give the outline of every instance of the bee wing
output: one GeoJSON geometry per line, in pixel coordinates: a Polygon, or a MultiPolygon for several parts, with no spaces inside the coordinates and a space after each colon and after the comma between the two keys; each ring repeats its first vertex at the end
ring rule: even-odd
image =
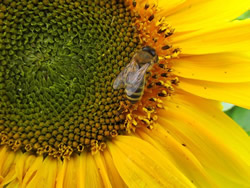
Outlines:
{"type": "Polygon", "coordinates": [[[135,93],[138,88],[143,84],[144,76],[150,65],[148,62],[147,64],[145,64],[138,70],[134,72],[129,72],[127,78],[126,83],[126,87],[127,95],[130,96],[134,93],[135,93]]]}
{"type": "Polygon", "coordinates": [[[138,70],[139,68],[139,66],[133,59],[119,74],[116,78],[113,84],[113,88],[115,89],[119,89],[125,87],[125,83],[128,75],[130,72],[134,72],[138,70]]]}
{"type": "Polygon", "coordinates": [[[123,70],[116,78],[113,84],[113,89],[119,89],[125,86],[123,85],[125,84],[123,79],[124,75],[124,74],[123,70]]]}

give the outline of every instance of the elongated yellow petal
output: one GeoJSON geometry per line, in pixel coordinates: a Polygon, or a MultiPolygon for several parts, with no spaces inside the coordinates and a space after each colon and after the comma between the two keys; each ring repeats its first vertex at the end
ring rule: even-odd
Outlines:
{"type": "Polygon", "coordinates": [[[176,94],[175,98],[171,101],[166,103],[169,109],[166,114],[163,110],[159,119],[159,123],[176,139],[181,143],[183,143],[193,154],[197,158],[204,168],[218,185],[238,185],[237,187],[245,186],[250,184],[250,168],[249,170],[250,162],[249,160],[250,156],[250,141],[248,135],[233,121],[220,110],[217,106],[217,104],[211,101],[186,94],[176,94]]]}
{"type": "Polygon", "coordinates": [[[0,158],[1,156],[0,165],[0,175],[2,176],[6,175],[4,173],[4,163],[7,159],[8,155],[8,148],[6,147],[1,147],[0,150],[0,158]]]}
{"type": "Polygon", "coordinates": [[[16,159],[16,176],[18,177],[16,177],[19,182],[22,183],[24,174],[25,174],[25,162],[28,162],[29,158],[29,155],[25,154],[20,154],[22,155],[18,155],[16,159]]]}
{"type": "Polygon", "coordinates": [[[163,12],[162,16],[166,16],[169,17],[173,15],[177,15],[183,11],[190,9],[190,7],[202,5],[201,4],[208,1],[206,0],[186,0],[182,1],[180,0],[176,0],[172,2],[172,1],[159,0],[158,3],[159,7],[161,11],[159,12],[163,12]]]}
{"type": "Polygon", "coordinates": [[[8,188],[20,188],[21,187],[20,182],[16,179],[12,181],[8,184],[8,188]]]}
{"type": "Polygon", "coordinates": [[[105,166],[104,162],[101,157],[99,152],[93,156],[95,161],[96,165],[98,168],[103,184],[105,188],[108,187],[106,188],[111,188],[112,186],[108,176],[106,167],[105,166]]]}
{"type": "Polygon", "coordinates": [[[80,178],[81,177],[78,177],[77,167],[79,164],[75,162],[77,162],[76,158],[80,157],[78,156],[73,156],[71,159],[67,160],[64,161],[66,167],[64,179],[63,184],[64,187],[77,187],[78,182],[80,178]]]}
{"type": "Polygon", "coordinates": [[[110,153],[108,150],[105,150],[102,155],[103,156],[103,160],[105,160],[106,168],[107,166],[107,171],[109,175],[109,178],[112,183],[112,186],[115,187],[122,187],[120,188],[125,187],[123,188],[127,187],[123,180],[122,179],[114,164],[114,162],[110,153]]]}
{"type": "Polygon", "coordinates": [[[87,171],[86,176],[86,184],[85,182],[86,187],[90,187],[97,188],[102,187],[104,186],[100,175],[99,173],[99,169],[96,164],[94,160],[94,158],[89,152],[87,155],[87,162],[86,167],[87,171]]]}
{"type": "Polygon", "coordinates": [[[66,160],[62,163],[62,164],[61,168],[58,170],[58,174],[56,180],[56,188],[59,188],[64,187],[64,180],[67,175],[66,172],[67,174],[67,164],[68,164],[66,160]]]}
{"type": "Polygon", "coordinates": [[[180,80],[179,87],[184,90],[195,95],[205,98],[210,99],[227,102],[230,103],[246,108],[250,108],[250,82],[242,83],[226,83],[212,82],[195,80],[180,78],[180,80]]]}
{"type": "Polygon", "coordinates": [[[103,162],[100,157],[100,154],[93,156],[91,154],[87,153],[83,153],[79,156],[75,156],[73,157],[69,160],[64,160],[62,168],[59,173],[57,180],[57,187],[76,187],[80,188],[89,187],[97,187],[95,188],[104,187],[111,187],[107,173],[103,162]]]}
{"type": "Polygon", "coordinates": [[[86,176],[87,171],[86,167],[87,159],[87,155],[86,153],[82,153],[81,155],[80,153],[80,156],[75,158],[76,167],[77,171],[76,169],[77,183],[77,188],[85,188],[86,176]]]}
{"type": "Polygon", "coordinates": [[[63,163],[59,160],[48,158],[47,157],[44,161],[43,166],[43,170],[45,171],[41,171],[42,180],[43,179],[45,179],[45,186],[48,187],[56,187],[56,179],[59,171],[60,171],[62,164],[63,163]],[[49,172],[48,170],[49,168],[49,172]]]}
{"type": "Polygon", "coordinates": [[[206,54],[224,52],[247,52],[249,48],[250,44],[250,33],[249,35],[250,20],[245,20],[243,21],[235,21],[230,23],[224,24],[215,28],[210,29],[210,28],[195,32],[187,34],[175,36],[173,40],[173,44],[182,49],[181,50],[182,54],[206,54]]]}
{"type": "Polygon", "coordinates": [[[16,157],[15,153],[10,151],[7,147],[1,147],[0,150],[0,187],[6,185],[16,178],[15,165],[15,157],[16,157]]]}
{"type": "Polygon", "coordinates": [[[6,147],[2,147],[0,150],[0,158],[1,156],[0,165],[0,172],[2,176],[6,176],[7,175],[11,165],[12,165],[15,158],[14,152],[12,152],[6,147]]]}
{"type": "Polygon", "coordinates": [[[16,175],[18,180],[21,185],[23,184],[23,180],[32,179],[32,176],[36,173],[33,174],[29,172],[28,172],[32,165],[37,163],[36,162],[35,163],[36,157],[35,155],[31,155],[26,153],[25,154],[19,153],[17,156],[16,161],[16,165],[15,169],[16,171],[16,175]]]}
{"type": "MultiPolygon", "coordinates": [[[[145,140],[151,144],[159,150],[159,151],[164,152],[163,154],[171,159],[171,162],[187,177],[193,182],[195,186],[200,187],[213,187],[216,185],[215,184],[209,176],[199,161],[188,149],[188,148],[184,146],[186,145],[173,138],[171,134],[167,132],[161,124],[156,124],[152,130],[145,129],[138,131],[138,134],[145,140]]],[[[165,125],[166,127],[166,122],[165,125]]]]}
{"type": "Polygon", "coordinates": [[[46,158],[43,162],[41,166],[37,171],[32,178],[28,183],[26,186],[27,188],[40,187],[48,187],[48,188],[57,186],[56,185],[56,182],[57,172],[60,168],[59,164],[61,163],[60,161],[51,159],[50,158],[46,158]]]}
{"type": "Polygon", "coordinates": [[[83,188],[88,187],[84,184],[86,184],[87,168],[86,170],[87,159],[87,155],[86,153],[82,153],[81,155],[72,156],[71,160],[65,159],[63,162],[62,166],[58,172],[56,183],[56,187],[60,188],[61,187],[72,187],[83,188]]]}
{"type": "Polygon", "coordinates": [[[181,77],[193,79],[204,80],[218,82],[230,83],[241,82],[250,82],[250,65],[249,67],[250,61],[250,57],[244,54],[236,53],[229,54],[225,53],[220,53],[218,54],[212,54],[192,56],[182,57],[179,59],[174,60],[173,73],[181,77]]]}
{"type": "Polygon", "coordinates": [[[32,179],[42,166],[43,164],[43,157],[41,156],[34,156],[32,157],[33,161],[32,163],[28,163],[24,164],[27,165],[27,170],[23,176],[24,176],[23,179],[22,185],[25,187],[29,184],[32,179]]]}
{"type": "Polygon", "coordinates": [[[110,151],[115,165],[121,176],[126,183],[130,187],[187,187],[194,187],[194,185],[163,155],[151,145],[144,141],[138,138],[131,136],[119,136],[112,142],[108,143],[108,148],[110,151]]]}
{"type": "Polygon", "coordinates": [[[158,3],[158,5],[161,11],[156,14],[159,16],[167,16],[171,14],[172,13],[176,13],[181,7],[185,6],[185,2],[187,1],[183,0],[175,0],[169,1],[163,0],[159,0],[158,3]]]}
{"type": "Polygon", "coordinates": [[[236,18],[243,13],[248,10],[250,6],[250,2],[249,0],[231,1],[218,0],[198,1],[193,1],[187,0],[184,4],[180,4],[180,8],[176,7],[176,12],[173,11],[165,14],[169,15],[166,20],[176,29],[176,32],[181,32],[192,31],[197,30],[203,28],[209,28],[221,25],[220,24],[228,22],[236,18]],[[169,13],[173,13],[170,16],[169,13]]]}

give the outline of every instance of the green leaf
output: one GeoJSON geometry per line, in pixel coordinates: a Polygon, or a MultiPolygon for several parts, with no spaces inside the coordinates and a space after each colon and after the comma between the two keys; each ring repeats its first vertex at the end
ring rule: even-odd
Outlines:
{"type": "Polygon", "coordinates": [[[236,106],[231,109],[225,112],[228,115],[242,127],[248,134],[249,136],[250,134],[250,110],[249,110],[239,107],[236,106]]]}
{"type": "MultiPolygon", "coordinates": [[[[236,122],[246,131],[249,136],[250,134],[250,110],[249,110],[239,107],[236,106],[231,109],[227,111],[224,112],[229,116],[236,122]]],[[[237,18],[237,20],[241,20],[248,19],[250,18],[250,9],[243,14],[237,18]]]]}
{"type": "Polygon", "coordinates": [[[249,18],[250,18],[250,10],[249,10],[237,18],[237,20],[243,20],[249,18]]]}

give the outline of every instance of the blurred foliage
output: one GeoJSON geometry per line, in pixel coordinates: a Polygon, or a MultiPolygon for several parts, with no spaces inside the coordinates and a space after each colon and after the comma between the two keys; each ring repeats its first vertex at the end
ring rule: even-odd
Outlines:
{"type": "Polygon", "coordinates": [[[225,112],[228,115],[240,125],[250,136],[250,110],[249,110],[239,107],[236,106],[231,109],[225,112]]]}
{"type": "MultiPolygon", "coordinates": [[[[248,134],[249,136],[250,134],[250,110],[249,110],[239,107],[236,106],[231,109],[225,112],[228,115],[240,125],[248,134]]],[[[237,20],[241,20],[248,19],[250,18],[250,10],[249,10],[237,18],[237,20]]]]}
{"type": "Polygon", "coordinates": [[[235,105],[228,103],[222,102],[223,110],[224,112],[233,108],[235,105]]]}
{"type": "Polygon", "coordinates": [[[249,10],[243,14],[236,19],[241,20],[245,19],[250,18],[250,10],[249,10]]]}

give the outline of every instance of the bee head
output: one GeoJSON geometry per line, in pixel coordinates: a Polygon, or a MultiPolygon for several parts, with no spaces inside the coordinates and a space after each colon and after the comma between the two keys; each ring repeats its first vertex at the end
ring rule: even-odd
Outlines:
{"type": "Polygon", "coordinates": [[[155,49],[154,49],[149,46],[146,46],[141,49],[146,52],[147,52],[153,56],[154,57],[157,55],[155,49]]]}
{"type": "Polygon", "coordinates": [[[156,53],[155,49],[149,46],[146,46],[142,48],[142,51],[144,51],[148,53],[154,57],[154,63],[158,62],[158,55],[156,53]]]}

